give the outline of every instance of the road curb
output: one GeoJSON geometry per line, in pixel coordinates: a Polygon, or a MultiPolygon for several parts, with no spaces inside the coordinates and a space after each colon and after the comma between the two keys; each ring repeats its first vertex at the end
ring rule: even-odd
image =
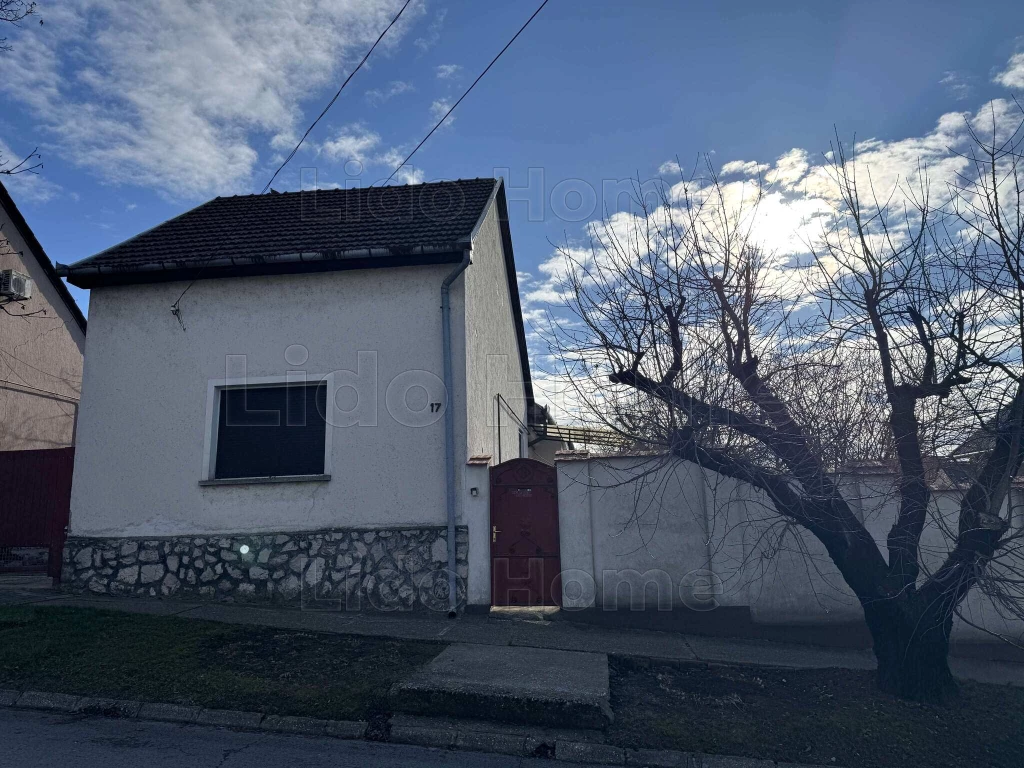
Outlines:
{"type": "Polygon", "coordinates": [[[259,728],[264,717],[263,713],[232,710],[204,709],[199,714],[195,722],[198,725],[204,725],[231,728],[241,730],[254,730],[259,728]]]}
{"type": "MultiPolygon", "coordinates": [[[[497,724],[490,730],[422,727],[407,725],[393,725],[387,742],[460,751],[470,751],[526,757],[555,757],[554,765],[561,761],[592,765],[637,766],[647,768],[824,768],[820,766],[790,764],[750,758],[700,754],[666,750],[632,750],[599,743],[581,742],[558,738],[545,740],[522,734],[521,728],[504,730],[497,724]]],[[[367,723],[362,721],[338,721],[289,716],[267,715],[257,712],[212,709],[155,702],[147,702],[34,691],[23,692],[0,689],[0,707],[93,716],[229,728],[235,730],[269,732],[353,740],[366,739],[367,723]]]]}
{"type": "Polygon", "coordinates": [[[139,719],[155,721],[188,724],[194,723],[202,711],[201,707],[186,706],[162,703],[145,703],[141,708],[138,714],[139,719]]]}
{"type": "Polygon", "coordinates": [[[14,707],[71,713],[76,712],[78,704],[82,697],[66,694],[32,691],[24,692],[15,702],[14,707]]]}
{"type": "Polygon", "coordinates": [[[558,740],[555,744],[555,759],[561,761],[602,765],[626,765],[626,750],[611,745],[558,740]]]}
{"type": "Polygon", "coordinates": [[[107,698],[82,697],[76,705],[75,711],[82,714],[89,714],[120,718],[133,718],[137,717],[142,707],[142,702],[107,698]]]}
{"type": "Polygon", "coordinates": [[[12,690],[0,689],[0,707],[139,720],[220,727],[246,731],[263,731],[327,737],[349,740],[364,738],[367,723],[360,721],[331,721],[300,717],[269,715],[257,712],[214,709],[155,702],[146,702],[99,697],[87,697],[65,694],[34,691],[21,692],[12,690]]]}

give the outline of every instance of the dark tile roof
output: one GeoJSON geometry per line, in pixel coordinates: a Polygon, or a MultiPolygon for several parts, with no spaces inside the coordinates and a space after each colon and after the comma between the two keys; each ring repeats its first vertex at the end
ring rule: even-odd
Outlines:
{"type": "Polygon", "coordinates": [[[73,279],[79,271],[129,273],[158,265],[166,269],[186,269],[222,265],[228,262],[257,264],[289,254],[319,254],[323,259],[373,248],[376,254],[398,256],[419,249],[431,251],[459,250],[467,241],[499,182],[483,178],[413,185],[223,197],[212,200],[87,259],[59,269],[73,279]]]}

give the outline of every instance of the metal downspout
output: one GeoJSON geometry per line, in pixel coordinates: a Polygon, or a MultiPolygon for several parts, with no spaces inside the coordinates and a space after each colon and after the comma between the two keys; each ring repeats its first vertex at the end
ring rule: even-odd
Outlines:
{"type": "Polygon", "coordinates": [[[456,528],[454,432],[454,411],[452,405],[453,378],[451,344],[451,321],[450,288],[452,284],[470,265],[470,249],[465,249],[462,262],[443,281],[441,291],[443,375],[445,391],[445,463],[448,561],[449,617],[457,616],[457,581],[456,528]]]}

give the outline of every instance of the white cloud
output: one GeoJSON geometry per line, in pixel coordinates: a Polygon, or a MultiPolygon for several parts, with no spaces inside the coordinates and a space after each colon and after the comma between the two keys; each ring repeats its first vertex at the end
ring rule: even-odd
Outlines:
{"type": "Polygon", "coordinates": [[[683,170],[677,160],[671,160],[663,163],[659,166],[658,171],[659,175],[665,175],[678,176],[682,174],[683,170]]]}
{"type": "Polygon", "coordinates": [[[968,77],[956,71],[947,71],[938,83],[944,86],[949,94],[957,100],[964,100],[970,96],[973,89],[968,77]]]}
{"type": "Polygon", "coordinates": [[[780,185],[785,188],[791,188],[804,178],[810,169],[809,158],[806,150],[794,148],[777,159],[767,178],[770,183],[780,185]]]}
{"type": "Polygon", "coordinates": [[[323,143],[322,150],[327,157],[340,161],[355,160],[365,163],[369,154],[379,146],[381,138],[376,132],[369,130],[361,124],[357,123],[343,127],[334,139],[329,140],[323,143]]]}
{"type": "Polygon", "coordinates": [[[417,38],[414,42],[415,46],[422,52],[428,51],[439,42],[443,26],[447,13],[447,9],[441,9],[435,15],[432,21],[427,28],[423,36],[417,38]]]}
{"type": "Polygon", "coordinates": [[[425,175],[422,170],[413,166],[406,165],[401,168],[395,173],[394,180],[401,184],[419,184],[425,182],[425,175]]]}
{"type": "Polygon", "coordinates": [[[367,102],[374,106],[378,106],[388,101],[396,96],[415,90],[413,84],[406,81],[396,80],[390,82],[386,88],[382,89],[373,89],[366,91],[365,96],[367,102]]]}
{"type": "MultiPolygon", "coordinates": [[[[431,115],[434,120],[441,120],[451,107],[453,102],[446,98],[442,98],[433,101],[430,107],[430,111],[431,115]]],[[[446,125],[451,125],[455,120],[455,116],[449,116],[445,122],[446,125]]]]}
{"type": "MultiPolygon", "coordinates": [[[[267,136],[272,148],[284,150],[303,129],[302,101],[335,81],[362,54],[399,9],[402,0],[195,0],[186,4],[175,0],[68,0],[47,9],[46,25],[21,32],[17,41],[18,55],[0,59],[0,89],[29,108],[68,161],[88,167],[106,181],[152,186],[178,197],[194,198],[249,188],[259,159],[259,136],[267,136]]],[[[417,2],[382,42],[383,51],[394,47],[424,8],[417,2]]]]}
{"type": "MultiPolygon", "coordinates": [[[[381,167],[388,174],[402,163],[408,154],[410,148],[391,147],[385,152],[376,155],[373,159],[374,164],[381,167]]],[[[401,184],[414,184],[423,183],[425,175],[421,169],[411,165],[404,165],[395,172],[394,180],[401,184]]]]}
{"type": "Polygon", "coordinates": [[[993,79],[994,82],[1010,89],[1024,89],[1024,51],[1013,55],[1009,60],[1005,68],[997,74],[993,79]]]}
{"type": "Polygon", "coordinates": [[[458,75],[462,71],[462,66],[457,64],[444,64],[436,67],[436,75],[438,79],[450,79],[458,75]]]}
{"type": "MultiPolygon", "coordinates": [[[[737,225],[750,231],[752,240],[773,256],[764,274],[771,287],[791,299],[802,295],[798,260],[805,264],[811,245],[819,243],[823,225],[841,205],[837,191],[826,171],[826,156],[795,147],[771,162],[731,161],[720,166],[722,202],[727,210],[738,214],[737,225]],[[751,176],[760,176],[767,185],[756,207],[757,183],[751,176]]],[[[870,206],[873,194],[883,203],[896,190],[891,200],[896,209],[902,210],[902,196],[909,186],[913,190],[926,173],[934,197],[965,170],[967,162],[961,154],[969,145],[968,123],[982,135],[991,135],[994,123],[997,137],[1010,135],[1019,125],[1022,113],[1012,101],[999,98],[984,105],[973,114],[953,112],[942,115],[925,135],[892,140],[869,139],[856,142],[856,179],[863,201],[870,206]]],[[[545,309],[557,310],[565,301],[558,288],[568,269],[576,269],[573,263],[602,259],[600,248],[596,255],[577,243],[569,243],[568,255],[556,252],[540,265],[535,279],[523,287],[525,313],[538,318],[545,309]]],[[[631,242],[631,228],[637,224],[632,212],[619,211],[603,222],[590,222],[583,227],[584,241],[592,237],[599,241],[614,236],[621,243],[631,242]]],[[[699,200],[708,193],[700,188],[699,179],[695,182],[680,181],[672,186],[670,204],[680,206],[685,189],[699,200]]],[[[659,173],[681,174],[676,160],[660,165],[659,173]]],[[[683,179],[701,175],[682,169],[683,179]]],[[[844,145],[848,158],[853,157],[854,147],[844,145]]],[[[665,217],[664,209],[657,210],[656,217],[665,217]]]]}
{"type": "MultiPolygon", "coordinates": [[[[374,176],[379,175],[381,180],[402,163],[408,152],[408,148],[394,147],[382,149],[380,135],[358,122],[342,128],[334,138],[323,143],[320,148],[323,155],[339,162],[357,161],[363,165],[364,169],[373,169],[374,176]]],[[[401,167],[395,174],[394,180],[402,184],[412,184],[421,183],[426,179],[422,169],[409,165],[401,167]]],[[[320,184],[320,188],[329,188],[329,184],[320,184]]]]}
{"type": "Polygon", "coordinates": [[[769,164],[759,163],[752,161],[732,161],[726,163],[721,166],[720,172],[722,176],[733,175],[756,176],[762,175],[768,171],[771,167],[769,164]]]}
{"type": "Polygon", "coordinates": [[[386,151],[378,155],[375,159],[379,164],[393,168],[399,165],[405,158],[408,152],[403,152],[399,147],[391,147],[386,151]]]}

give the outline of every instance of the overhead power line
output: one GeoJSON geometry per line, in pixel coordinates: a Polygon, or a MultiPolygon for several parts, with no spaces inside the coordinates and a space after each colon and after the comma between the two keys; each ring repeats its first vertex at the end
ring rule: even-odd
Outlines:
{"type": "MultiPolygon", "coordinates": [[[[332,107],[351,80],[362,67],[385,36],[399,20],[402,15],[413,1],[407,0],[404,4],[368,50],[353,70],[345,79],[337,91],[321,112],[311,124],[288,155],[274,173],[259,194],[265,194],[279,174],[294,157],[306,139],[320,121],[332,107]]],[[[181,315],[180,302],[201,274],[206,265],[205,260],[196,275],[185,288],[171,307],[171,311],[184,330],[184,325],[181,315]]],[[[242,216],[244,219],[255,198],[251,198],[242,216]]]]}
{"type": "Polygon", "coordinates": [[[319,122],[327,113],[339,97],[347,85],[364,64],[384,37],[398,21],[401,16],[413,0],[407,0],[390,23],[382,32],[358,64],[343,82],[338,90],[319,115],[308,128],[294,148],[274,173],[260,194],[265,194],[278,175],[295,155],[305,140],[319,122]]]}
{"type": "Polygon", "coordinates": [[[397,172],[403,168],[452,113],[515,41],[531,23],[544,7],[548,4],[549,0],[544,0],[540,5],[502,49],[497,54],[453,105],[449,108],[442,118],[438,121],[402,162],[391,173],[382,184],[386,184],[391,181],[397,172]]]}

